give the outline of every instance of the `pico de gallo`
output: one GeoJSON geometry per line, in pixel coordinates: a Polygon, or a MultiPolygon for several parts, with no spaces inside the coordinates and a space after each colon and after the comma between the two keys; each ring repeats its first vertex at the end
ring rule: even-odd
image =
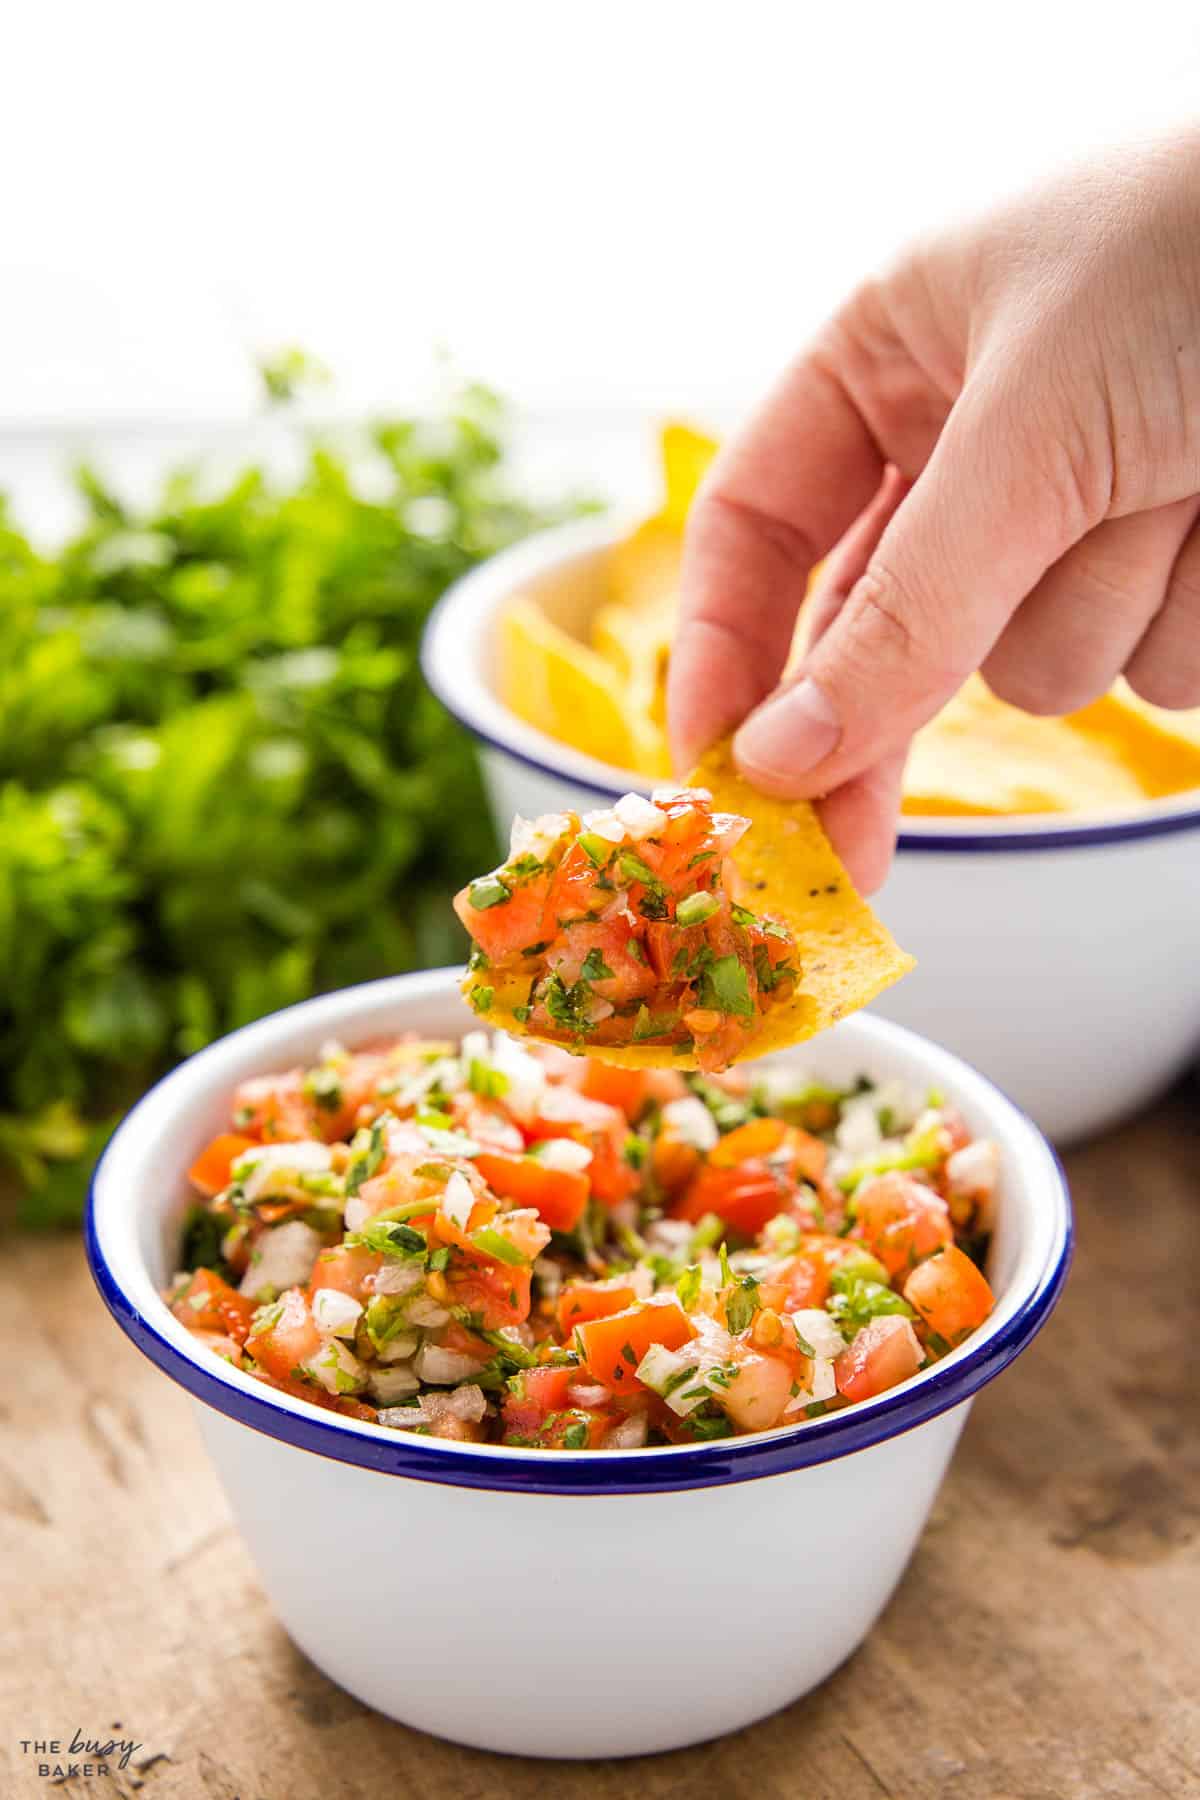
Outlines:
{"type": "Polygon", "coordinates": [[[174,1315],[215,1354],[274,1388],[353,1418],[440,1438],[552,1450],[619,1449],[702,1442],[804,1422],[887,1391],[961,1344],[988,1316],[994,1301],[982,1269],[999,1166],[994,1144],[974,1139],[942,1095],[911,1092],[897,1081],[835,1089],[768,1065],[715,1078],[665,1069],[628,1070],[475,1030],[458,1045],[407,1038],[351,1052],[331,1042],[314,1065],[246,1081],[233,1096],[230,1126],[195,1159],[179,1274],[166,1295],[174,1315]]]}
{"type": "Polygon", "coordinates": [[[753,902],[730,854],[751,826],[750,818],[714,810],[712,794],[705,788],[658,789],[652,799],[628,793],[611,808],[580,815],[568,811],[515,822],[507,862],[461,890],[453,905],[474,943],[465,989],[477,1012],[577,1049],[667,1048],[694,1057],[695,1067],[720,1072],[744,1054],[765,1015],[789,1001],[801,971],[797,944],[788,926],[753,902]]]}

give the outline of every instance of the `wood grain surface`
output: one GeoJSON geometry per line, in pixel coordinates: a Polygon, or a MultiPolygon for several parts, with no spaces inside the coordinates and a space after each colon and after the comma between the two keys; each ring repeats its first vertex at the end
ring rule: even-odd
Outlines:
{"type": "MultiPolygon", "coordinates": [[[[178,1389],[139,1356],[103,1312],[75,1240],[10,1239],[0,1248],[0,1791],[6,1800],[63,1791],[108,1800],[1148,1800],[1200,1796],[1200,1121],[1195,1087],[1181,1090],[1142,1120],[1069,1157],[1080,1244],[1069,1289],[1050,1326],[1017,1365],[980,1397],[912,1568],[867,1645],[819,1691],[751,1731],[687,1752],[629,1762],[553,1765],[456,1749],[369,1713],[292,1649],[264,1601],[178,1389]],[[125,1771],[53,1785],[37,1763],[62,1761],[73,1732],[138,1740],[125,1771]],[[64,1754],[42,1758],[21,1743],[58,1739],[64,1754]]],[[[733,1602],[715,1631],[712,1680],[736,1668],[738,1632],[754,1630],[733,1602]]]]}

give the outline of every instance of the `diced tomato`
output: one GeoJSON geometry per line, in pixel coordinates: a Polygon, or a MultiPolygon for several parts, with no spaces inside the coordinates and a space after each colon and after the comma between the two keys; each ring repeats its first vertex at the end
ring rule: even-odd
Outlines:
{"type": "Polygon", "coordinates": [[[909,1276],[904,1287],[904,1296],[930,1330],[952,1347],[958,1344],[989,1316],[994,1306],[994,1296],[987,1280],[973,1261],[954,1244],[950,1244],[918,1265],[909,1276]]]}
{"type": "Polygon", "coordinates": [[[577,1337],[585,1365],[595,1380],[619,1392],[629,1389],[635,1384],[635,1370],[651,1344],[662,1344],[672,1350],[691,1340],[693,1331],[686,1315],[676,1301],[649,1301],[604,1318],[590,1320],[577,1328],[577,1337]]]}
{"type": "Polygon", "coordinates": [[[917,1372],[922,1363],[922,1350],[909,1320],[897,1314],[886,1314],[872,1319],[857,1335],[847,1349],[836,1358],[833,1369],[838,1390],[848,1401],[861,1401],[883,1393],[917,1372]]]}
{"type": "Polygon", "coordinates": [[[570,1137],[592,1149],[592,1161],[586,1171],[592,1195],[608,1205],[625,1198],[637,1187],[637,1174],[625,1159],[624,1150],[628,1133],[627,1120],[617,1108],[588,1098],[579,1092],[563,1087],[551,1087],[542,1096],[537,1114],[526,1128],[531,1142],[557,1137],[570,1137]]]}
{"type": "Polygon", "coordinates": [[[567,1232],[573,1230],[586,1209],[590,1187],[587,1173],[583,1171],[557,1170],[544,1165],[536,1158],[523,1155],[514,1156],[483,1151],[474,1160],[476,1169],[496,1194],[524,1206],[533,1207],[551,1229],[567,1232]]]}
{"type": "Polygon", "coordinates": [[[446,1275],[450,1305],[461,1307],[477,1321],[482,1330],[497,1330],[502,1326],[523,1323],[529,1314],[531,1291],[531,1268],[515,1267],[493,1261],[468,1261],[464,1258],[453,1262],[446,1275]]]}
{"type": "MultiPolygon", "coordinates": [[[[444,1184],[436,1175],[419,1176],[414,1172],[423,1162],[436,1164],[437,1159],[431,1151],[424,1159],[409,1155],[399,1158],[391,1168],[373,1177],[362,1185],[358,1196],[366,1206],[369,1218],[396,1207],[405,1206],[424,1200],[428,1201],[430,1216],[437,1210],[444,1184]]],[[[408,1215],[414,1224],[423,1221],[425,1214],[408,1215]]]]}
{"type": "Polygon", "coordinates": [[[256,1148],[256,1140],[241,1134],[227,1133],[219,1135],[210,1141],[190,1168],[188,1178],[193,1187],[207,1197],[212,1198],[231,1184],[231,1169],[249,1149],[256,1148]]]}
{"type": "Polygon", "coordinates": [[[473,1139],[489,1149],[519,1155],[524,1147],[524,1140],[519,1128],[501,1107],[480,1102],[473,1094],[456,1096],[452,1110],[454,1124],[473,1139]]]}
{"type": "Polygon", "coordinates": [[[588,975],[589,986],[596,999],[618,1006],[646,998],[655,991],[656,977],[643,955],[636,955],[633,946],[640,943],[631,926],[615,921],[581,921],[567,925],[561,936],[545,953],[546,966],[570,987],[580,979],[590,959],[592,968],[607,969],[609,974],[588,975]]]}
{"type": "Polygon", "coordinates": [[[545,927],[550,878],[541,874],[521,882],[512,889],[508,900],[480,909],[472,905],[470,898],[473,883],[462,889],[455,897],[453,903],[456,913],[472,938],[490,960],[499,962],[518,955],[531,945],[543,941],[547,935],[545,927]]]}
{"type": "Polygon", "coordinates": [[[620,1110],[629,1122],[635,1122],[647,1103],[649,1084],[646,1071],[621,1069],[593,1058],[576,1059],[581,1063],[583,1072],[581,1090],[585,1097],[620,1110]]]}
{"type": "Polygon", "coordinates": [[[172,1300],[171,1309],[177,1319],[190,1329],[226,1334],[240,1345],[245,1341],[256,1306],[254,1301],[240,1294],[211,1269],[201,1268],[194,1271],[186,1288],[172,1300]]]}
{"type": "Polygon", "coordinates": [[[281,1381],[288,1381],[300,1365],[321,1350],[325,1340],[313,1320],[307,1298],[299,1289],[289,1289],[280,1297],[278,1316],[262,1329],[254,1331],[247,1340],[247,1350],[261,1368],[281,1381]]]}
{"type": "Polygon", "coordinates": [[[376,1409],[350,1396],[336,1396],[330,1394],[318,1384],[297,1377],[272,1375],[261,1369],[258,1377],[269,1386],[327,1410],[335,1411],[346,1416],[374,1423],[377,1418],[376,1409]]]}
{"type": "Polygon", "coordinates": [[[773,1216],[788,1209],[792,1192],[776,1173],[761,1163],[746,1163],[738,1168],[720,1168],[707,1164],[702,1167],[672,1211],[674,1216],[694,1223],[710,1212],[719,1215],[731,1229],[746,1237],[753,1237],[773,1216]]]}
{"type": "Polygon", "coordinates": [[[259,1142],[294,1141],[310,1138],[313,1134],[310,1106],[304,1092],[305,1070],[297,1068],[272,1076],[254,1078],[243,1083],[234,1092],[233,1115],[240,1128],[259,1142]]]}
{"type": "Polygon", "coordinates": [[[830,1292],[832,1274],[842,1262],[858,1253],[857,1246],[849,1240],[813,1232],[801,1239],[796,1252],[772,1264],[763,1272],[760,1283],[760,1298],[763,1305],[784,1313],[824,1305],[830,1292]]]}
{"type": "Polygon", "coordinates": [[[520,1380],[520,1390],[524,1398],[544,1411],[552,1411],[567,1405],[567,1391],[578,1376],[578,1370],[572,1366],[544,1366],[523,1371],[520,1380]]]}
{"type": "Polygon", "coordinates": [[[557,1301],[556,1314],[560,1335],[568,1341],[575,1326],[594,1319],[606,1317],[628,1309],[634,1305],[637,1297],[634,1288],[618,1277],[608,1281],[568,1283],[561,1291],[557,1301]]]}
{"type": "Polygon", "coordinates": [[[548,1412],[510,1395],[505,1398],[502,1409],[506,1443],[548,1449],[594,1449],[599,1447],[617,1416],[611,1409],[561,1408],[548,1412]],[[576,1441],[582,1433],[583,1442],[576,1441]]]}
{"type": "Polygon", "coordinates": [[[853,1207],[855,1222],[850,1235],[865,1243],[893,1278],[913,1267],[920,1260],[952,1241],[953,1233],[948,1207],[938,1193],[904,1173],[892,1172],[869,1179],[855,1193],[853,1207]]]}
{"type": "Polygon", "coordinates": [[[550,890],[549,903],[546,910],[549,927],[556,929],[566,922],[580,919],[599,908],[612,896],[596,886],[601,871],[577,842],[565,852],[555,874],[550,890]]]}
{"type": "Polygon", "coordinates": [[[656,1182],[666,1195],[674,1196],[690,1182],[700,1169],[702,1160],[701,1152],[668,1124],[664,1124],[654,1140],[651,1152],[651,1168],[656,1182]]]}
{"type": "Polygon", "coordinates": [[[385,1260],[384,1256],[361,1246],[354,1247],[342,1244],[322,1251],[315,1260],[308,1291],[311,1297],[321,1288],[333,1289],[362,1301],[368,1293],[368,1279],[378,1273],[385,1260]]]}
{"type": "Polygon", "coordinates": [[[749,1159],[760,1159],[779,1149],[787,1137],[788,1127],[783,1120],[776,1118],[759,1118],[750,1120],[728,1133],[715,1144],[709,1154],[709,1161],[714,1167],[729,1168],[749,1159]]]}
{"type": "Polygon", "coordinates": [[[440,1347],[458,1354],[474,1358],[482,1363],[487,1362],[495,1352],[487,1342],[456,1319],[452,1319],[449,1323],[440,1328],[437,1341],[440,1347]]]}

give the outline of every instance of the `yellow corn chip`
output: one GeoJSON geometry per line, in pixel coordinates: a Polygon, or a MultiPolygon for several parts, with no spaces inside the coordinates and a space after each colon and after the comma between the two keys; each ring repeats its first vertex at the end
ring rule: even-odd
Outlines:
{"type": "MultiPolygon", "coordinates": [[[[747,907],[785,923],[794,937],[801,971],[792,994],[767,1012],[746,1045],[746,1054],[756,1057],[797,1044],[863,1006],[915,966],[913,958],[901,950],[852,885],[809,802],[777,800],[759,793],[736,771],[728,739],[707,752],[686,785],[708,789],[716,810],[751,818],[751,826],[732,853],[747,907]]],[[[697,1067],[694,1052],[665,1045],[591,1045],[585,1053],[618,1067],[697,1067]]],[[[507,987],[493,985],[493,998],[485,1013],[489,1022],[517,1035],[535,1036],[513,1013],[528,1000],[528,980],[519,980],[507,987]]],[[[464,994],[496,982],[491,972],[464,978],[464,994]]]]}

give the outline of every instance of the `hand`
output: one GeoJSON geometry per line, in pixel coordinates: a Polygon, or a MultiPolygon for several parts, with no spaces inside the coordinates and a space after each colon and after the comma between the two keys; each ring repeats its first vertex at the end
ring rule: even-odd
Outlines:
{"type": "Polygon", "coordinates": [[[815,338],[758,413],[719,456],[693,508],[685,549],[681,617],[670,669],[669,718],[679,767],[732,727],[741,772],[764,792],[823,797],[823,820],[858,885],[869,892],[884,879],[892,851],[906,745],[977,667],[1000,697],[1034,713],[1065,714],[1101,695],[1122,671],[1145,699],[1169,708],[1200,705],[1200,129],[1095,162],[972,226],[914,248],[885,276],[862,287],[815,338]],[[797,679],[778,685],[811,569],[832,551],[811,604],[810,638],[797,679]]]}

